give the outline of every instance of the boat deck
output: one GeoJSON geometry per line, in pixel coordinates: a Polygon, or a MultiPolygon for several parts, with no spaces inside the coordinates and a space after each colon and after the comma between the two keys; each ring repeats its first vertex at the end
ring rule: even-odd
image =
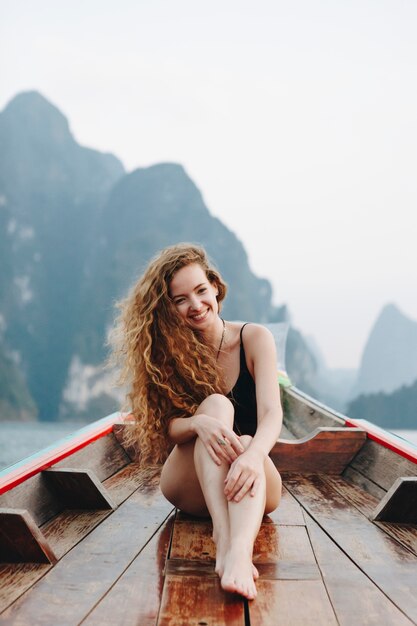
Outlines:
{"type": "Polygon", "coordinates": [[[254,547],[254,560],[260,574],[257,598],[251,602],[222,590],[214,570],[214,549],[209,521],[188,517],[174,510],[135,462],[141,449],[129,444],[129,422],[113,414],[0,474],[0,624],[60,626],[90,625],[161,626],[262,626],[339,625],[344,626],[417,624],[417,449],[365,421],[344,418],[294,388],[282,391],[285,423],[281,438],[270,452],[283,477],[283,499],[277,511],[264,519],[254,547]]]}
{"type": "Polygon", "coordinates": [[[336,624],[347,625],[370,624],[403,626],[417,623],[417,527],[409,525],[370,521],[369,516],[380,500],[338,475],[285,472],[283,498],[280,507],[264,520],[255,545],[254,560],[260,572],[257,600],[247,602],[238,596],[223,592],[214,571],[214,546],[211,540],[211,523],[177,513],[157,490],[145,490],[141,485],[143,478],[135,463],[128,463],[101,483],[118,506],[113,510],[63,510],[40,526],[59,562],[54,565],[43,563],[0,564],[1,585],[0,596],[0,624],[26,625],[41,624],[129,625],[266,626],[311,624],[326,625],[336,624]]]}

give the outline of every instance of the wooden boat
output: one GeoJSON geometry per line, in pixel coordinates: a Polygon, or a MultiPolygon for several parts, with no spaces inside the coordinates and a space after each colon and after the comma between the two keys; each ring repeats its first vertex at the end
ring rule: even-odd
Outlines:
{"type": "Polygon", "coordinates": [[[134,457],[137,451],[124,445],[130,424],[117,413],[97,422],[24,461],[0,473],[0,624],[117,625],[280,625],[408,625],[417,623],[417,448],[366,421],[349,419],[318,403],[295,388],[281,389],[285,416],[283,434],[270,454],[285,479],[282,503],[275,513],[265,517],[255,545],[254,559],[260,572],[257,600],[250,602],[221,590],[213,565],[214,550],[210,522],[177,513],[156,489],[146,485],[134,457]]]}

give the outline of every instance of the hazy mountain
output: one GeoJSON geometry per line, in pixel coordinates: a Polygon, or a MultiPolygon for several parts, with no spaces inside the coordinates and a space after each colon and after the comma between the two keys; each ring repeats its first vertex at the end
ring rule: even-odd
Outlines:
{"type": "Polygon", "coordinates": [[[79,313],[80,295],[86,256],[94,240],[94,229],[98,220],[100,207],[110,187],[124,172],[122,165],[115,157],[79,146],[71,134],[66,118],[51,104],[37,92],[18,94],[0,115],[0,141],[1,149],[0,172],[0,250],[5,262],[2,272],[0,299],[0,310],[5,324],[4,335],[7,346],[14,351],[41,416],[50,419],[56,416],[72,353],[72,341],[79,313]]]}
{"type": "Polygon", "coordinates": [[[384,307],[373,327],[363,353],[357,380],[352,392],[351,398],[364,394],[380,392],[389,393],[403,386],[412,384],[417,378],[417,322],[407,317],[392,303],[384,307]]]}
{"type": "MultiPolygon", "coordinates": [[[[223,310],[226,317],[262,322],[285,320],[286,309],[272,306],[270,282],[252,274],[243,245],[220,220],[211,216],[198,189],[180,165],[167,163],[137,170],[127,175],[117,157],[79,146],[72,135],[67,121],[60,111],[37,92],[17,95],[0,115],[0,263],[0,309],[4,362],[19,368],[23,406],[29,406],[32,398],[41,419],[55,419],[59,416],[87,415],[93,419],[119,406],[110,385],[110,376],[102,367],[105,336],[114,314],[113,304],[136,278],[150,258],[162,247],[178,241],[191,241],[203,244],[224,275],[231,289],[223,310]]],[[[300,334],[290,331],[288,356],[289,371],[296,383],[308,386],[314,364],[300,334]]]]}
{"type": "Polygon", "coordinates": [[[361,419],[365,419],[383,427],[394,429],[417,429],[417,380],[411,385],[407,386],[403,386],[390,394],[381,392],[373,394],[361,395],[350,403],[347,410],[350,417],[361,419]]]}

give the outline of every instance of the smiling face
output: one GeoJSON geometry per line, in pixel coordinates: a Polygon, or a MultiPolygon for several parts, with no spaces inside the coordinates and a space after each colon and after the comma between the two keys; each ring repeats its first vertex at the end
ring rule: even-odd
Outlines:
{"type": "Polygon", "coordinates": [[[169,288],[170,296],[180,315],[191,327],[196,328],[205,329],[218,320],[218,313],[219,309],[216,297],[218,294],[218,289],[216,285],[210,283],[204,270],[198,263],[192,263],[182,268],[175,273],[170,283],[169,288]]]}

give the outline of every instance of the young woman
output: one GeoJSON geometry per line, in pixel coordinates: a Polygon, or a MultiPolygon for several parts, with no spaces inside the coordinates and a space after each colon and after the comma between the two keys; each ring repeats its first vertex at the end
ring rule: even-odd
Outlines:
{"type": "Polygon", "coordinates": [[[260,325],[225,321],[219,316],[222,302],[226,294],[226,286],[219,273],[210,265],[204,250],[194,245],[181,244],[164,249],[149,265],[126,299],[118,304],[121,311],[117,325],[118,346],[117,353],[123,364],[121,381],[130,383],[129,403],[136,419],[143,466],[163,464],[160,482],[162,492],[169,501],[184,512],[199,516],[210,515],[213,523],[213,539],[216,545],[216,570],[224,590],[238,593],[249,599],[255,598],[258,573],[252,562],[253,547],[263,516],[278,506],[281,494],[280,475],[268,455],[280,433],[282,417],[277,379],[275,343],[271,333],[260,325]]]}

